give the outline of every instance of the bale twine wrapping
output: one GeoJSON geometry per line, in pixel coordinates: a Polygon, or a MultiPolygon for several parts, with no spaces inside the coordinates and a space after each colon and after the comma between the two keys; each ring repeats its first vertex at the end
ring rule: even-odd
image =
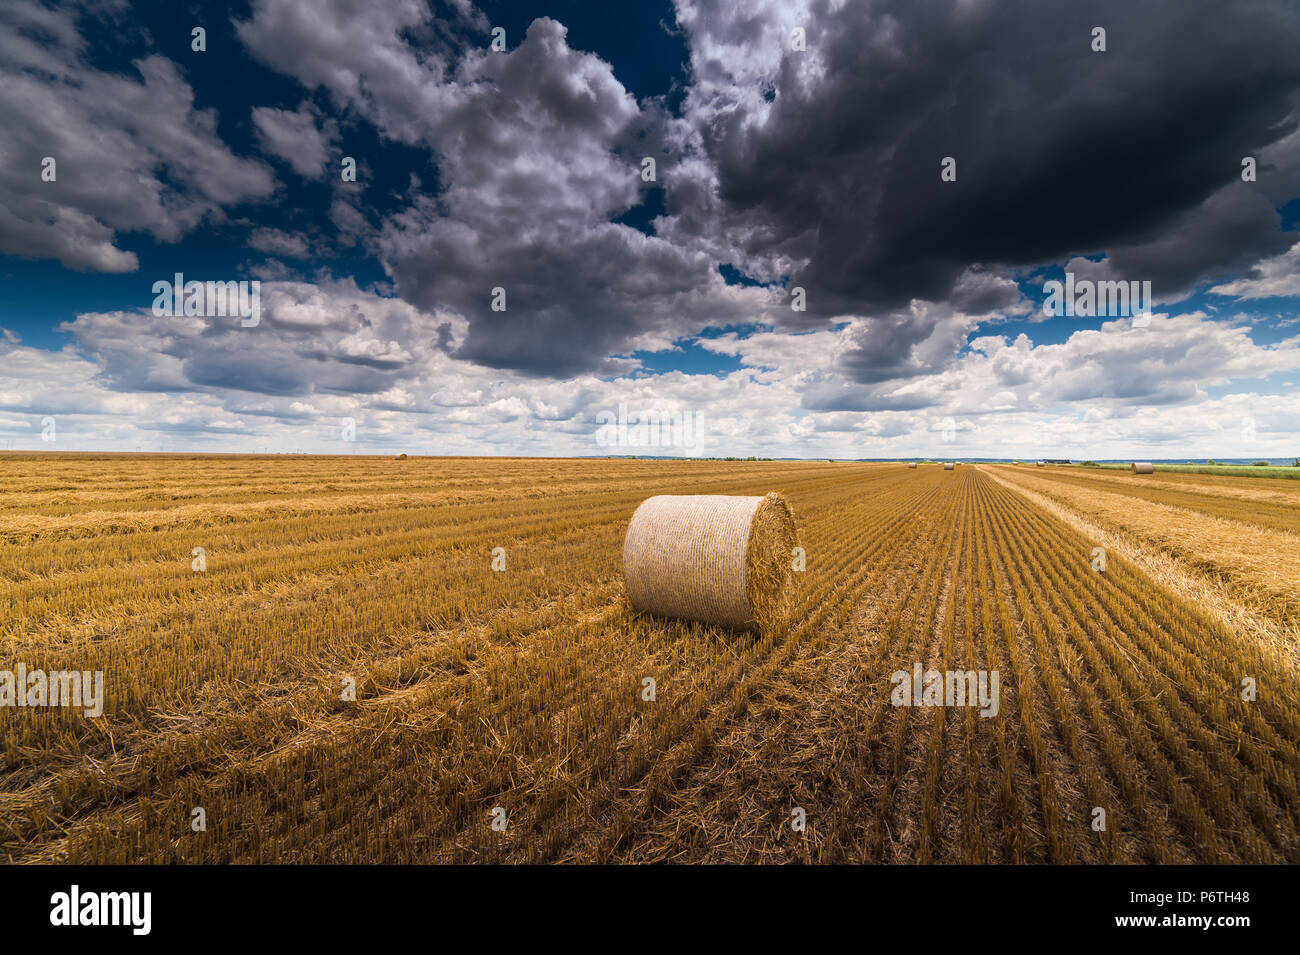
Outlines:
{"type": "Polygon", "coordinates": [[[792,588],[792,551],[798,542],[792,511],[780,494],[770,493],[763,497],[714,495],[659,495],[644,500],[631,517],[624,544],[624,574],[630,602],[636,611],[744,630],[767,632],[779,626],[788,613],[792,588]]]}
{"type": "Polygon", "coordinates": [[[1131,462],[1131,472],[1135,474],[1154,474],[1153,464],[1150,462],[1131,462]]]}
{"type": "Polygon", "coordinates": [[[946,462],[943,466],[943,470],[954,470],[956,465],[952,462],[946,462]]]}

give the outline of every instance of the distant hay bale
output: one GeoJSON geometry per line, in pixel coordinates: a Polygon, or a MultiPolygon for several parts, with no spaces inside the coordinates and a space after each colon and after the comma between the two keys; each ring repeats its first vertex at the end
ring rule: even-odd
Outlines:
{"type": "Polygon", "coordinates": [[[916,462],[910,462],[908,465],[909,469],[916,469],[918,466],[916,462]]]}
{"type": "Polygon", "coordinates": [[[407,460],[407,453],[400,453],[396,458],[396,460],[407,460]]]}
{"type": "Polygon", "coordinates": [[[1154,474],[1154,468],[1152,462],[1131,462],[1131,473],[1138,474],[1154,474]]]}
{"type": "Polygon", "coordinates": [[[943,470],[955,470],[955,464],[952,462],[947,462],[943,464],[943,470]]]}
{"type": "Polygon", "coordinates": [[[763,497],[714,495],[659,495],[644,500],[633,514],[625,537],[624,558],[625,583],[633,610],[655,615],[766,633],[780,626],[788,612],[793,581],[792,552],[798,541],[792,512],[780,494],[770,493],[763,497]]]}
{"type": "Polygon", "coordinates": [[[1044,467],[1046,466],[1046,462],[1044,460],[1040,460],[1036,462],[1036,467],[1044,467]]]}

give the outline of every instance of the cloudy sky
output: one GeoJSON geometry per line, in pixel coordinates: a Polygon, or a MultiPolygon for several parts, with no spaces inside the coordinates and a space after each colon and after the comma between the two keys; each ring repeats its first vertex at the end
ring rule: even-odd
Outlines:
{"type": "Polygon", "coordinates": [[[232,4],[0,3],[0,449],[576,455],[641,452],[812,457],[1292,457],[1300,454],[1300,8],[1287,0],[1163,0],[1048,4],[1033,0],[684,0],[634,3],[375,0],[259,0],[232,4]],[[1151,316],[1046,316],[1044,285],[1069,273],[1078,281],[1151,282],[1151,316]],[[257,280],[261,318],[155,315],[155,282],[257,280]],[[601,427],[620,414],[680,413],[695,424],[666,449],[631,446],[641,433],[601,427]]]}

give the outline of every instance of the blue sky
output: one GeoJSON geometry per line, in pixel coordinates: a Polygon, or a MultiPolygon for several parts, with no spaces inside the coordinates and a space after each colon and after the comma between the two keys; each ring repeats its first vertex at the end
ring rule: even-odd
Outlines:
{"type": "Polygon", "coordinates": [[[830,457],[1279,457],[1300,455],[1300,65],[1300,12],[1284,2],[1093,3],[1055,12],[1036,4],[765,2],[586,3],[260,1],[238,4],[12,3],[0,13],[0,449],[586,454],[647,452],[645,428],[610,445],[601,412],[643,420],[695,415],[702,437],[663,432],[656,453],[830,457]],[[257,282],[260,321],[252,328],[224,315],[154,315],[154,284],[179,272],[188,280],[257,282]],[[1152,318],[1044,316],[1044,283],[1070,273],[1081,282],[1151,282],[1152,318]]]}

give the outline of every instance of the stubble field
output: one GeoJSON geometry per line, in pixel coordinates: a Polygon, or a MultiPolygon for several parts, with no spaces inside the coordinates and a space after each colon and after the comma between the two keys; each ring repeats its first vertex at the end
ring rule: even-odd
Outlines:
{"type": "Polygon", "coordinates": [[[64,707],[0,707],[0,860],[130,862],[1279,862],[1300,862],[1300,550],[1300,482],[1178,474],[1142,476],[993,465],[927,466],[833,463],[5,454],[0,457],[0,669],[103,671],[104,714],[96,719],[64,707]],[[634,615],[620,579],[623,535],[636,504],[652,494],[761,494],[774,489],[792,503],[807,558],[788,629],[757,636],[634,615]],[[968,706],[895,706],[893,673],[923,669],[998,671],[997,715],[968,706]]]}

